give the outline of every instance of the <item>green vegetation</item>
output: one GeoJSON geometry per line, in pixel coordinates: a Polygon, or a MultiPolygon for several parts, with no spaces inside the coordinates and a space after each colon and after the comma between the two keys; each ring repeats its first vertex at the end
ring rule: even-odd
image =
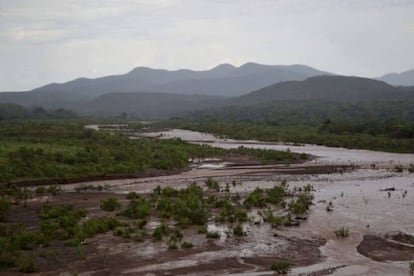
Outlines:
{"type": "Polygon", "coordinates": [[[283,122],[283,120],[276,121],[262,120],[258,121],[250,120],[243,120],[236,118],[229,120],[224,119],[218,120],[213,119],[195,120],[182,120],[176,119],[163,122],[154,125],[154,127],[171,127],[211,133],[221,137],[227,137],[235,139],[253,139],[263,141],[281,141],[304,144],[305,143],[338,147],[376,150],[392,152],[403,152],[410,153],[414,152],[414,126],[406,121],[392,120],[394,119],[384,120],[377,119],[361,121],[361,119],[345,121],[340,115],[335,121],[325,116],[321,116],[314,119],[310,119],[308,114],[301,119],[290,121],[294,114],[287,114],[283,118],[288,121],[283,122]]]}
{"type": "Polygon", "coordinates": [[[42,107],[38,107],[26,108],[16,104],[10,103],[0,103],[0,121],[6,120],[25,119],[35,119],[33,118],[40,119],[61,119],[74,118],[78,116],[71,111],[60,108],[55,110],[47,110],[42,107]]]}
{"type": "Polygon", "coordinates": [[[234,235],[237,236],[244,236],[245,234],[243,227],[241,224],[236,224],[235,227],[234,225],[232,230],[234,235]]]}
{"type": "Polygon", "coordinates": [[[206,234],[206,238],[211,239],[219,239],[220,237],[220,233],[217,231],[208,231],[206,234]]]}
{"type": "Polygon", "coordinates": [[[205,198],[204,198],[202,189],[194,183],[192,183],[186,189],[176,190],[170,187],[164,187],[159,195],[155,194],[156,200],[157,200],[156,207],[161,217],[168,219],[171,218],[181,225],[202,225],[207,222],[208,212],[205,198]]]}
{"type": "Polygon", "coordinates": [[[212,178],[210,177],[208,177],[205,182],[205,185],[211,190],[215,190],[213,191],[219,192],[220,190],[220,186],[218,182],[212,178]]]}
{"type": "Polygon", "coordinates": [[[121,206],[120,202],[119,202],[118,198],[111,196],[113,197],[109,197],[100,201],[100,208],[103,210],[111,212],[115,210],[120,208],[121,206]]]}
{"type": "Polygon", "coordinates": [[[166,140],[145,138],[131,139],[123,135],[104,131],[100,132],[83,128],[82,121],[0,121],[0,182],[36,179],[40,180],[51,179],[64,179],[94,177],[102,177],[112,175],[135,175],[151,169],[167,170],[187,168],[190,159],[196,157],[202,158],[214,156],[233,155],[247,155],[265,162],[290,162],[303,159],[307,157],[288,152],[242,148],[226,150],[203,145],[190,144],[177,139],[166,140]]]}
{"type": "Polygon", "coordinates": [[[340,228],[335,231],[334,232],[336,236],[336,237],[341,238],[345,238],[349,236],[349,228],[345,227],[342,227],[340,228]]]}
{"type": "Polygon", "coordinates": [[[275,205],[282,204],[283,200],[286,195],[287,186],[286,182],[282,182],[281,185],[275,186],[269,189],[262,189],[258,187],[246,197],[243,204],[248,208],[255,207],[259,208],[263,208],[267,206],[267,204],[271,204],[275,205]]]}
{"type": "Polygon", "coordinates": [[[280,260],[280,261],[275,262],[271,264],[270,269],[276,271],[276,272],[281,274],[285,274],[289,271],[291,266],[290,262],[284,260],[280,260]]]}
{"type": "Polygon", "coordinates": [[[0,198],[0,222],[2,222],[6,220],[8,211],[10,207],[10,205],[9,201],[4,198],[0,198]]]}
{"type": "Polygon", "coordinates": [[[298,194],[296,198],[292,200],[289,204],[289,209],[293,214],[298,215],[304,214],[304,213],[308,211],[309,208],[312,204],[313,196],[311,193],[307,192],[303,192],[299,194],[298,194]]]}
{"type": "MultiPolygon", "coordinates": [[[[226,234],[238,237],[247,235],[242,224],[249,221],[248,212],[251,208],[268,209],[258,211],[262,216],[265,222],[275,226],[289,226],[296,225],[290,216],[296,209],[288,207],[284,202],[289,198],[297,204],[308,206],[311,202],[311,196],[312,187],[308,185],[293,191],[288,190],[288,184],[284,180],[280,185],[276,185],[272,188],[254,190],[243,199],[239,194],[220,193],[219,189],[209,189],[205,191],[195,183],[190,183],[186,188],[178,189],[167,186],[162,188],[158,186],[150,195],[142,195],[132,192],[126,196],[130,203],[121,208],[119,197],[112,196],[102,199],[99,203],[101,209],[112,212],[119,209],[118,213],[99,217],[88,215],[85,209],[75,207],[71,205],[52,205],[47,203],[38,211],[36,223],[28,227],[24,225],[13,223],[0,223],[0,269],[8,269],[14,267],[26,272],[36,270],[37,258],[29,256],[27,252],[39,252],[43,248],[59,246],[73,247],[78,253],[78,258],[86,258],[83,243],[89,238],[112,231],[113,235],[135,242],[143,242],[149,238],[155,242],[165,240],[169,249],[174,250],[180,248],[190,248],[194,245],[187,241],[183,241],[184,237],[183,231],[195,231],[191,226],[196,225],[200,227],[199,234],[203,234],[208,239],[219,239],[221,235],[218,231],[208,231],[207,223],[213,220],[229,224],[226,234]],[[150,234],[146,227],[148,220],[161,222],[150,234]],[[275,208],[285,215],[277,215],[269,208],[275,208]]],[[[0,206],[6,215],[10,201],[32,196],[27,189],[9,185],[0,186],[0,206]]],[[[56,195],[55,191],[60,190],[59,186],[53,185],[43,189],[36,189],[36,195],[42,195],[48,191],[56,195]]],[[[205,183],[213,183],[211,187],[220,186],[220,182],[210,177],[205,183]]]]}
{"type": "Polygon", "coordinates": [[[150,203],[145,199],[143,198],[137,198],[131,200],[127,208],[120,212],[120,215],[125,216],[132,219],[143,219],[147,217],[150,213],[151,209],[150,203]]]}

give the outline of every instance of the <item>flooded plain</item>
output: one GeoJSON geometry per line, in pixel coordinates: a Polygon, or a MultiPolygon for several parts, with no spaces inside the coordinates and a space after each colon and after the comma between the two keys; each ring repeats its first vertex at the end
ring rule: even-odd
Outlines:
{"type": "MultiPolygon", "coordinates": [[[[154,133],[145,133],[146,136],[165,138],[178,138],[195,143],[204,143],[215,147],[230,148],[242,146],[256,148],[284,150],[310,154],[316,158],[301,164],[259,166],[255,165],[235,166],[219,159],[211,160],[197,160],[190,170],[174,175],[143,178],[89,182],[80,184],[85,185],[105,184],[110,187],[110,191],[123,194],[132,191],[140,193],[149,193],[158,185],[163,186],[184,187],[191,182],[202,184],[207,177],[214,177],[223,186],[234,181],[238,184],[230,187],[230,194],[247,194],[257,187],[270,188],[286,179],[291,189],[303,187],[309,183],[314,187],[314,202],[307,217],[296,227],[282,227],[276,229],[264,224],[245,223],[246,236],[238,238],[226,236],[227,226],[213,223],[207,226],[221,233],[220,239],[213,242],[194,234],[190,239],[197,248],[185,254],[171,255],[166,247],[150,243],[130,248],[119,246],[131,256],[144,256],[148,262],[118,272],[125,274],[159,275],[164,274],[214,275],[219,274],[250,275],[260,275],[273,274],[266,266],[271,260],[288,259],[295,265],[290,275],[410,275],[409,262],[414,260],[414,245],[392,239],[394,233],[414,236],[414,174],[407,171],[397,172],[393,170],[394,165],[400,164],[406,167],[414,161],[414,154],[400,154],[309,145],[300,146],[280,143],[266,143],[254,141],[240,141],[217,138],[212,135],[184,130],[173,130],[154,133]],[[344,238],[337,237],[334,232],[342,227],[349,229],[349,236],[344,238]],[[382,242],[369,242],[369,237],[374,237],[382,242]],[[320,170],[324,166],[336,168],[331,170],[320,170]]],[[[75,189],[80,183],[66,186],[66,189],[75,189]]]]}

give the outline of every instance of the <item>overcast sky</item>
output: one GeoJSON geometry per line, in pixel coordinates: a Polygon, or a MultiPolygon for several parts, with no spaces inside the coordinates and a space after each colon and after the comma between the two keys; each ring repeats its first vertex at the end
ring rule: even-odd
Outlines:
{"type": "Polygon", "coordinates": [[[414,68],[414,0],[112,0],[0,0],[0,91],[31,89],[50,82],[63,82],[79,77],[97,77],[112,74],[122,74],[138,66],[172,69],[185,68],[200,70],[210,68],[222,63],[242,64],[249,61],[267,64],[305,64],[335,73],[373,77],[390,72],[398,72],[414,68]]]}

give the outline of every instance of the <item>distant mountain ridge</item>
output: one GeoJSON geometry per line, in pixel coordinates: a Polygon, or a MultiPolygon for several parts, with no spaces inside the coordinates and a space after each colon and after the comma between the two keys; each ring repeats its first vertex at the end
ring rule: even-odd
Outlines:
{"type": "Polygon", "coordinates": [[[196,71],[185,69],[171,71],[163,69],[153,69],[146,67],[138,67],[123,75],[117,75],[109,76],[93,79],[81,78],[60,84],[56,83],[49,84],[32,90],[34,92],[44,91],[55,92],[63,92],[82,91],[87,96],[99,96],[107,93],[120,92],[139,92],[144,91],[191,95],[238,96],[280,81],[295,80],[303,80],[309,77],[319,75],[330,75],[330,73],[318,70],[308,66],[302,65],[265,65],[254,63],[247,63],[239,67],[236,67],[230,64],[221,64],[209,70],[200,71],[196,71]]]}
{"type": "Polygon", "coordinates": [[[379,78],[379,79],[388,83],[395,86],[414,86],[414,69],[406,71],[405,71],[401,73],[393,73],[387,74],[379,78]]]}
{"type": "Polygon", "coordinates": [[[356,77],[334,76],[315,76],[302,81],[294,81],[280,82],[247,94],[242,96],[235,100],[235,103],[252,104],[263,102],[295,100],[325,100],[337,102],[372,101],[377,99],[388,100],[394,100],[397,98],[414,95],[414,89],[409,89],[394,87],[384,82],[371,79],[356,77]]]}
{"type": "Polygon", "coordinates": [[[197,71],[184,69],[172,71],[161,69],[153,69],[145,67],[138,67],[123,75],[108,76],[95,79],[80,78],[61,84],[53,83],[25,92],[14,92],[0,93],[0,103],[14,103],[25,107],[36,106],[51,109],[63,108],[75,111],[82,115],[113,116],[118,116],[124,113],[133,116],[144,118],[164,118],[172,116],[182,116],[199,110],[220,109],[225,110],[232,106],[246,108],[247,113],[254,109],[257,114],[261,113],[259,105],[278,102],[279,109],[285,100],[291,102],[300,101],[318,101],[326,103],[339,103],[371,101],[394,101],[414,100],[414,87],[394,87],[382,81],[367,78],[339,76],[304,65],[265,65],[254,63],[247,63],[238,67],[228,64],[221,64],[209,70],[197,71]]]}

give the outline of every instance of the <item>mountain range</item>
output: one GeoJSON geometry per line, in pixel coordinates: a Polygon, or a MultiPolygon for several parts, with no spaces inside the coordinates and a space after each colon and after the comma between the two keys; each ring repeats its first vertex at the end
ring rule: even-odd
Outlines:
{"type": "Polygon", "coordinates": [[[399,74],[387,75],[377,80],[364,78],[339,76],[304,65],[265,65],[254,63],[247,63],[239,67],[228,64],[222,64],[211,69],[203,71],[183,70],[172,71],[161,69],[153,69],[145,67],[138,67],[123,75],[115,75],[93,79],[81,78],[63,83],[53,83],[25,92],[16,92],[0,93],[0,103],[5,102],[18,104],[24,106],[40,106],[46,108],[63,108],[70,109],[81,114],[101,116],[117,116],[124,113],[134,116],[149,118],[162,118],[186,114],[194,111],[211,108],[217,108],[234,105],[254,105],[262,102],[289,101],[311,101],[315,100],[341,102],[353,102],[374,100],[394,100],[409,97],[414,94],[412,87],[398,87],[392,86],[382,81],[397,83],[404,81],[408,84],[414,70],[399,74]]]}

